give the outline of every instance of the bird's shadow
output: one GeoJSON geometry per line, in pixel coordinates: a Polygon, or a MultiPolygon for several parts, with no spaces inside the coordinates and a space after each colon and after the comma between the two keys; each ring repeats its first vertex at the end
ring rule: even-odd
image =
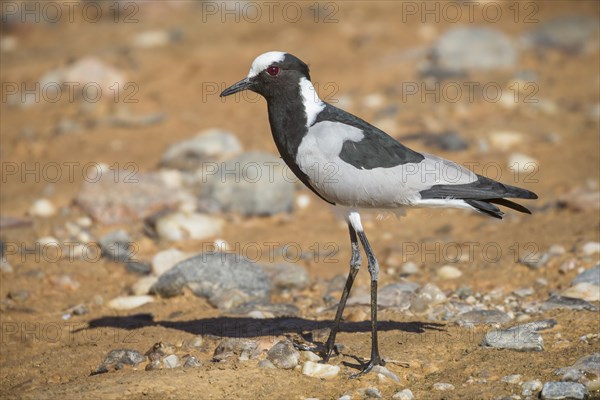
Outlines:
{"type": "MultiPolygon", "coordinates": [[[[320,329],[333,327],[334,320],[313,320],[296,317],[279,317],[262,319],[248,318],[250,317],[225,316],[184,321],[155,321],[152,314],[142,313],[125,316],[114,316],[98,318],[90,321],[87,328],[80,329],[115,328],[130,330],[135,330],[147,327],[163,327],[187,332],[196,335],[208,335],[220,337],[239,338],[246,338],[266,336],[279,336],[289,334],[300,334],[310,341],[324,341],[327,337],[321,337],[320,329]]],[[[422,322],[401,322],[385,320],[378,322],[378,331],[391,331],[398,330],[406,333],[419,334],[431,330],[438,331],[443,330],[445,325],[436,323],[422,322]]],[[[371,332],[370,320],[361,322],[341,322],[340,327],[340,332],[371,332]]]]}

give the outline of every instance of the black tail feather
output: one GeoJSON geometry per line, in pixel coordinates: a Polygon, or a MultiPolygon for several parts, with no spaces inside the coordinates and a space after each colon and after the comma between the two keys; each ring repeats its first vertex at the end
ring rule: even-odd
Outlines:
{"type": "Polygon", "coordinates": [[[523,206],[522,205],[506,199],[498,198],[500,199],[491,199],[487,200],[488,202],[500,205],[523,213],[530,214],[531,214],[531,211],[527,208],[523,206]]]}

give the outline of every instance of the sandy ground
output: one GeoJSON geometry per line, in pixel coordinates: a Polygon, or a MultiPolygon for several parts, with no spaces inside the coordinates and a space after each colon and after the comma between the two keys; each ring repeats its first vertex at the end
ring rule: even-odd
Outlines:
{"type": "MultiPolygon", "coordinates": [[[[140,10],[135,23],[107,20],[89,24],[77,15],[73,23],[27,25],[9,33],[18,39],[17,49],[1,55],[2,81],[33,84],[47,71],[90,54],[118,68],[139,89],[133,96],[138,103],[103,101],[89,111],[83,111],[80,101],[40,102],[27,107],[12,106],[3,100],[1,107],[1,153],[3,168],[0,212],[4,216],[24,216],[34,199],[47,197],[71,213],[47,219],[34,218],[32,226],[2,230],[1,240],[26,247],[84,213],[71,204],[82,183],[82,166],[89,162],[120,166],[133,162],[140,172],[155,170],[165,148],[206,128],[221,127],[236,133],[246,149],[274,152],[264,101],[220,100],[216,93],[245,75],[253,57],[267,50],[282,49],[309,61],[314,81],[323,99],[346,101],[344,108],[385,126],[396,137],[424,131],[454,129],[472,145],[467,151],[449,152],[429,149],[418,139],[406,143],[417,150],[433,151],[459,162],[500,166],[500,180],[534,190],[541,198],[532,204],[533,215],[510,214],[501,222],[453,210],[416,210],[400,220],[366,218],[365,229],[382,262],[382,285],[398,280],[386,259],[414,244],[415,254],[401,256],[423,266],[420,274],[410,279],[420,283],[433,282],[447,292],[466,286],[483,294],[500,289],[506,294],[524,287],[536,287],[534,299],[542,301],[551,293],[568,287],[577,270],[561,274],[557,268],[567,257],[578,257],[578,267],[590,267],[598,260],[579,257],[582,244],[599,240],[599,210],[578,211],[554,208],[557,198],[575,188],[597,187],[600,173],[598,122],[589,120],[588,109],[599,101],[599,51],[573,56],[553,51],[520,53],[519,68],[534,70],[539,77],[536,98],[555,103],[556,110],[541,110],[519,101],[513,109],[486,101],[425,101],[419,96],[403,100],[398,88],[401,82],[418,82],[419,54],[443,32],[456,25],[444,18],[422,24],[421,17],[407,16],[399,2],[323,2],[316,17],[309,3],[298,3],[305,15],[292,24],[276,10],[270,23],[265,12],[257,23],[224,14],[217,2],[217,12],[174,2],[169,7],[154,5],[140,10]],[[535,175],[514,177],[506,162],[510,151],[494,149],[482,154],[477,147],[478,140],[494,130],[516,130],[526,135],[518,150],[539,161],[535,175]],[[134,128],[91,124],[75,134],[55,134],[55,126],[63,117],[96,122],[116,109],[127,108],[134,116],[162,112],[167,116],[163,123],[134,128]],[[428,254],[426,244],[478,243],[473,255],[458,264],[464,276],[450,281],[440,281],[434,273],[445,260],[440,247],[428,254]],[[129,46],[133,34],[150,29],[181,29],[181,41],[156,49],[139,49],[129,46]],[[531,247],[541,253],[555,243],[564,246],[568,253],[536,271],[514,261],[531,247]],[[5,173],[6,164],[41,170],[51,162],[62,166],[63,177],[53,184],[41,176],[5,173]],[[401,111],[386,120],[375,109],[364,106],[362,99],[373,93],[384,94],[385,104],[397,104],[401,111]],[[482,249],[491,243],[503,252],[491,262],[482,249]],[[65,162],[75,163],[73,179],[67,178],[65,162]],[[549,281],[546,287],[535,286],[539,277],[549,281]]],[[[479,346],[487,328],[468,329],[382,309],[380,347],[385,358],[407,362],[409,368],[389,363],[389,369],[400,377],[401,383],[380,382],[374,373],[351,381],[346,377],[356,370],[344,366],[339,377],[325,382],[292,371],[259,369],[255,361],[212,363],[211,336],[243,336],[254,329],[246,317],[224,316],[206,302],[190,294],[170,299],[161,299],[131,311],[113,311],[97,301],[125,294],[139,277],[104,259],[91,263],[14,255],[8,259],[16,271],[1,274],[0,299],[6,299],[10,291],[26,289],[31,296],[22,303],[5,300],[1,307],[0,386],[3,398],[207,398],[337,398],[346,393],[361,399],[360,389],[377,386],[385,399],[407,386],[420,399],[485,399],[520,394],[520,387],[499,381],[505,375],[522,374],[525,379],[556,380],[554,370],[600,349],[598,340],[585,343],[579,337],[600,331],[599,313],[569,310],[548,312],[533,319],[555,318],[559,325],[544,333],[545,351],[536,353],[489,350],[479,346]],[[209,346],[195,354],[204,365],[199,368],[150,371],[128,369],[90,376],[110,349],[131,348],[144,352],[160,341],[175,343],[189,339],[202,334],[209,346]],[[63,311],[79,303],[87,303],[90,313],[64,321],[63,311]],[[52,278],[66,273],[81,284],[77,289],[62,288],[52,278]],[[450,382],[456,387],[452,392],[432,392],[435,382],[450,382]]],[[[317,198],[304,189],[312,204],[287,216],[242,219],[230,217],[222,238],[231,244],[298,243],[302,249],[332,245],[336,251],[330,259],[304,262],[315,284],[347,272],[350,251],[346,229],[317,198]]],[[[316,315],[308,306],[296,320],[259,320],[265,341],[320,327],[335,316],[333,309],[316,315]]],[[[345,322],[337,341],[347,346],[343,353],[366,357],[369,353],[369,321],[345,322]]],[[[534,2],[539,22],[567,12],[599,15],[597,2],[534,2]]],[[[516,37],[535,26],[509,16],[511,3],[499,2],[506,16],[492,24],[476,13],[473,24],[484,24],[516,37]]],[[[124,226],[141,244],[140,257],[148,257],[167,245],[144,237],[141,222],[124,226]]],[[[505,91],[511,83],[510,71],[471,77],[474,82],[498,82],[505,91]]],[[[300,295],[308,305],[320,302],[314,285],[300,295]]],[[[120,226],[95,225],[92,231],[97,237],[120,226]]],[[[361,270],[356,290],[367,287],[369,274],[361,270]]],[[[203,243],[190,241],[177,244],[181,249],[199,249],[203,243]]],[[[351,357],[336,357],[333,364],[355,363],[351,357]]]]}

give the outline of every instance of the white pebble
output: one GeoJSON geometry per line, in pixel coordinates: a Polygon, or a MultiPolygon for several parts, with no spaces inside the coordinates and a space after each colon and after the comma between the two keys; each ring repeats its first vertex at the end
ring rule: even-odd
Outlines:
{"type": "Polygon", "coordinates": [[[154,297],[147,295],[142,295],[138,296],[128,296],[118,297],[111,300],[106,304],[110,308],[118,310],[128,310],[133,309],[154,301],[154,297]]]}
{"type": "Polygon", "coordinates": [[[146,276],[141,278],[136,282],[132,286],[132,291],[135,296],[145,295],[149,293],[152,286],[158,281],[158,277],[154,276],[146,276]]]}
{"type": "Polygon", "coordinates": [[[383,96],[382,95],[377,93],[373,93],[364,97],[363,104],[365,106],[369,108],[375,108],[380,107],[384,104],[385,100],[383,96]]]}
{"type": "Polygon", "coordinates": [[[305,360],[314,362],[318,362],[322,359],[318,355],[311,351],[303,351],[302,350],[301,355],[305,360]]]}
{"type": "Polygon", "coordinates": [[[77,219],[76,222],[79,226],[85,228],[89,228],[92,226],[93,222],[91,218],[87,216],[84,216],[77,219]]]}
{"type": "Polygon", "coordinates": [[[177,241],[189,239],[203,239],[220,234],[224,223],[221,219],[197,213],[186,213],[178,212],[166,216],[158,220],[156,227],[156,231],[161,238],[173,241],[177,241]]]}
{"type": "Polygon", "coordinates": [[[405,389],[401,391],[396,393],[392,396],[392,399],[397,400],[414,400],[415,398],[411,390],[409,389],[405,389]]]}
{"type": "Polygon", "coordinates": [[[539,169],[539,162],[535,159],[529,156],[519,153],[514,153],[509,156],[508,162],[508,168],[512,171],[514,171],[519,173],[532,174],[539,169]]]}
{"type": "Polygon", "coordinates": [[[600,301],[600,286],[595,285],[588,282],[581,282],[572,287],[568,288],[560,294],[565,297],[577,298],[592,302],[596,301],[600,301]]]}
{"type": "Polygon", "coordinates": [[[180,364],[179,358],[176,354],[171,354],[163,359],[164,366],[167,368],[177,368],[180,364]]]}
{"type": "Polygon", "coordinates": [[[299,209],[303,209],[307,208],[310,204],[310,200],[311,201],[309,196],[305,194],[300,194],[296,199],[296,204],[299,209]]]}
{"type": "Polygon", "coordinates": [[[441,391],[445,391],[454,390],[455,388],[452,384],[448,383],[446,383],[438,382],[433,385],[433,389],[436,390],[441,391]]]}
{"type": "Polygon", "coordinates": [[[518,132],[510,131],[495,131],[489,134],[489,138],[490,144],[495,148],[503,151],[508,150],[521,144],[523,140],[523,134],[518,132]]]}
{"type": "Polygon", "coordinates": [[[50,236],[40,237],[36,242],[41,246],[53,246],[60,247],[61,244],[57,238],[50,236]]]}
{"type": "Polygon", "coordinates": [[[132,41],[132,45],[137,48],[148,49],[163,47],[169,44],[170,40],[170,36],[169,32],[160,30],[153,30],[139,33],[135,35],[132,41]]]}
{"type": "Polygon", "coordinates": [[[457,268],[453,266],[449,265],[447,265],[442,267],[437,271],[437,275],[440,279],[449,280],[458,278],[462,276],[462,272],[457,268]]]}
{"type": "Polygon", "coordinates": [[[335,365],[325,364],[321,364],[314,362],[310,361],[306,361],[303,366],[302,371],[303,374],[312,377],[324,379],[331,379],[338,375],[340,371],[340,367],[335,365]]]}
{"type": "Polygon", "coordinates": [[[56,209],[54,205],[47,199],[42,198],[35,201],[32,205],[29,210],[29,214],[32,216],[45,218],[53,216],[56,214],[56,209]]]}
{"type": "Polygon", "coordinates": [[[402,265],[401,270],[402,274],[410,275],[414,275],[419,273],[419,267],[413,262],[409,261],[402,265]]]}
{"type": "Polygon", "coordinates": [[[521,384],[522,380],[522,376],[519,374],[515,374],[511,375],[505,376],[500,380],[503,382],[511,384],[517,385],[521,384]]]}
{"type": "Polygon", "coordinates": [[[584,255],[588,256],[593,255],[597,253],[600,253],[600,242],[587,242],[582,248],[584,255]]]}
{"type": "Polygon", "coordinates": [[[152,259],[152,269],[154,275],[159,276],[173,267],[179,262],[184,260],[190,256],[190,255],[179,250],[174,248],[172,248],[160,252],[155,255],[152,259]]]}

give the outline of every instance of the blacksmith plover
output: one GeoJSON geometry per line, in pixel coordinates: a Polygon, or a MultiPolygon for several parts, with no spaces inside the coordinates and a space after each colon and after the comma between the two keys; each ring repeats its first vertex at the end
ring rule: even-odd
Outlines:
{"type": "Polygon", "coordinates": [[[372,336],[371,359],[356,376],[369,372],[375,365],[385,365],[378,351],[377,324],[377,289],[379,266],[362,226],[359,211],[366,209],[382,209],[395,210],[407,207],[449,207],[469,209],[501,219],[503,214],[497,204],[521,212],[530,213],[528,209],[505,198],[536,199],[537,195],[530,191],[501,183],[476,174],[455,163],[436,156],[411,150],[384,132],[356,116],[320,100],[311,82],[308,65],[287,52],[272,51],[260,55],[254,60],[247,77],[221,92],[221,97],[245,90],[250,90],[263,96],[267,102],[269,120],[274,141],[285,163],[306,186],[322,199],[343,212],[348,225],[352,251],[349,273],[336,314],[334,324],[324,348],[324,362],[328,361],[332,354],[343,311],[350,291],[361,263],[360,241],[366,254],[371,281],[371,324],[372,336]]]}

